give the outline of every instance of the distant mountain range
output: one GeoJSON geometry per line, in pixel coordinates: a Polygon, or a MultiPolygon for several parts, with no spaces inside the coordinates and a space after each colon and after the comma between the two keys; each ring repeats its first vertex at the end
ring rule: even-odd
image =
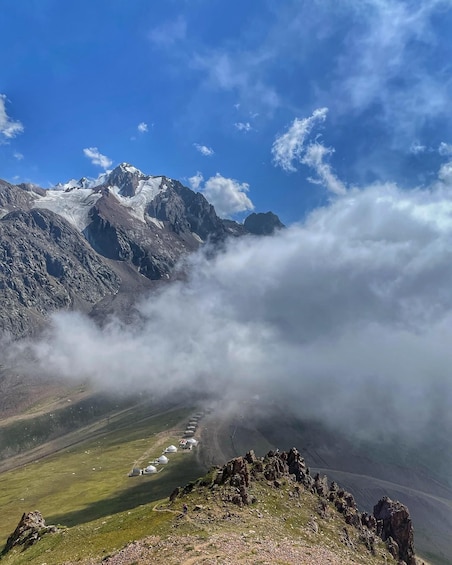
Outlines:
{"type": "Polygon", "coordinates": [[[243,224],[218,217],[213,206],[200,194],[167,177],[147,175],[131,165],[124,163],[94,180],[85,178],[70,181],[47,190],[32,184],[12,185],[0,179],[0,297],[3,307],[0,313],[0,330],[17,337],[35,333],[42,327],[48,314],[59,309],[78,309],[101,316],[106,312],[124,306],[139,292],[147,289],[158,281],[170,279],[176,264],[183,255],[192,252],[208,241],[217,244],[229,237],[249,235],[267,235],[284,226],[274,213],[251,214],[243,224]]]}

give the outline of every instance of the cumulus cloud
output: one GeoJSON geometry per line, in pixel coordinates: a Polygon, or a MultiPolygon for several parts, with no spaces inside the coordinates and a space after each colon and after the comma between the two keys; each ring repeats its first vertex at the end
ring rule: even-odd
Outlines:
{"type": "Polygon", "coordinates": [[[140,133],[144,133],[148,132],[148,127],[147,123],[143,122],[140,122],[137,127],[137,129],[140,133]]]}
{"type": "Polygon", "coordinates": [[[11,139],[22,133],[24,131],[24,127],[20,121],[14,120],[7,115],[6,108],[6,104],[7,98],[5,94],[0,94],[0,133],[3,137],[7,139],[11,139]]]}
{"type": "Polygon", "coordinates": [[[204,195],[210,203],[214,206],[217,213],[220,217],[229,217],[237,213],[253,210],[254,206],[247,194],[250,186],[246,183],[241,183],[234,179],[224,177],[218,173],[214,176],[209,178],[205,183],[202,189],[204,195]]]}
{"type": "Polygon", "coordinates": [[[240,131],[249,132],[252,128],[251,124],[248,122],[237,122],[233,125],[237,128],[236,129],[240,131]]]}
{"type": "Polygon", "coordinates": [[[452,160],[441,165],[438,176],[441,182],[451,185],[452,185],[452,160]]]}
{"type": "Polygon", "coordinates": [[[221,217],[229,217],[237,213],[253,210],[254,206],[247,194],[250,186],[246,183],[241,183],[236,180],[224,177],[218,173],[204,182],[204,177],[199,170],[196,174],[188,179],[191,189],[202,192],[206,198],[215,208],[217,214],[221,217]]]}
{"type": "Polygon", "coordinates": [[[84,148],[83,151],[86,157],[90,159],[92,164],[97,165],[101,167],[106,170],[112,165],[113,161],[106,156],[100,153],[97,147],[92,147],[88,148],[84,148]]]}
{"type": "Polygon", "coordinates": [[[442,156],[452,156],[452,144],[441,142],[438,148],[438,153],[442,156]]]}
{"type": "Polygon", "coordinates": [[[207,146],[198,144],[199,143],[194,143],[194,146],[197,150],[199,152],[204,156],[211,156],[214,154],[214,150],[211,148],[207,146]]]}
{"type": "Polygon", "coordinates": [[[196,174],[188,179],[190,186],[194,191],[198,190],[200,186],[204,179],[202,173],[198,171],[196,174]]]}
{"type": "Polygon", "coordinates": [[[287,172],[293,172],[297,170],[294,165],[294,161],[300,161],[305,148],[305,141],[315,125],[325,121],[328,110],[327,108],[320,108],[315,110],[311,116],[301,119],[295,118],[292,124],[285,133],[277,137],[274,142],[272,148],[273,162],[287,172]]]}
{"type": "Polygon", "coordinates": [[[440,180],[426,190],[403,191],[393,184],[373,185],[364,190],[353,189],[308,216],[303,222],[266,238],[241,238],[230,241],[213,255],[200,252],[189,257],[184,265],[185,279],[166,286],[138,305],[142,322],[131,328],[116,320],[101,329],[83,315],[64,312],[54,316],[48,337],[25,346],[43,372],[70,377],[90,376],[103,387],[127,390],[148,390],[155,394],[187,389],[202,390],[221,397],[247,398],[257,394],[288,406],[306,418],[318,418],[342,429],[354,429],[355,434],[395,432],[415,437],[434,422],[436,428],[451,429],[452,384],[450,378],[452,330],[452,262],[450,242],[452,235],[452,179],[440,180]]]}

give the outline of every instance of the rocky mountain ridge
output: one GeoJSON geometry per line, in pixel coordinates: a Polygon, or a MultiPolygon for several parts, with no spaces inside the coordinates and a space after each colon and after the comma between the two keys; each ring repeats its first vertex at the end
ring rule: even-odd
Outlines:
{"type": "Polygon", "coordinates": [[[85,178],[58,185],[50,191],[30,184],[14,185],[0,180],[0,297],[5,307],[0,315],[0,330],[18,338],[41,329],[48,313],[60,309],[80,308],[87,312],[100,312],[105,298],[110,307],[119,295],[136,294],[151,287],[152,281],[170,280],[175,266],[183,255],[194,251],[206,242],[219,243],[227,238],[253,234],[272,233],[283,225],[262,213],[250,228],[231,220],[221,219],[202,194],[194,192],[177,181],[163,176],[146,175],[131,165],[124,163],[93,181],[85,178]]]}

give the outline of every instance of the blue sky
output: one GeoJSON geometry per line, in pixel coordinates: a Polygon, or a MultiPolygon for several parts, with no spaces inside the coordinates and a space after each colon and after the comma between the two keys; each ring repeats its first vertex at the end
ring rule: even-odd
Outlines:
{"type": "Polygon", "coordinates": [[[301,220],[307,213],[354,187],[365,187],[373,183],[394,181],[403,189],[430,185],[452,156],[452,37],[452,4],[451,0],[410,1],[394,0],[278,1],[160,0],[107,1],[3,0],[0,33],[0,177],[12,182],[31,181],[47,188],[71,178],[94,177],[125,160],[147,173],[168,175],[204,192],[222,214],[242,219],[248,212],[274,210],[286,224],[301,220]]]}

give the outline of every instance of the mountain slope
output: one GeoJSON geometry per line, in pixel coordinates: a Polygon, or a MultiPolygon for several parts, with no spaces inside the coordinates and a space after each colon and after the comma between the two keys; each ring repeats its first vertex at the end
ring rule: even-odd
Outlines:
{"type": "Polygon", "coordinates": [[[65,219],[48,210],[33,209],[29,211],[17,211],[6,214],[0,221],[0,295],[3,306],[0,313],[0,327],[14,335],[20,335],[32,333],[40,327],[47,313],[59,309],[76,307],[87,310],[108,294],[115,294],[120,286],[120,280],[116,273],[104,263],[96,253],[91,249],[82,235],[72,229],[65,219]]]}
{"type": "Polygon", "coordinates": [[[218,217],[213,206],[200,194],[167,177],[146,175],[131,165],[123,163],[112,171],[92,180],[84,178],[58,185],[53,190],[44,190],[33,185],[12,185],[0,180],[0,299],[4,307],[0,316],[0,330],[16,337],[34,333],[42,327],[48,314],[58,309],[81,309],[102,318],[105,310],[110,312],[120,305],[123,311],[129,309],[132,296],[150,288],[150,281],[169,280],[176,264],[183,255],[194,251],[206,241],[220,242],[228,237],[250,234],[242,224],[218,217]]]}

